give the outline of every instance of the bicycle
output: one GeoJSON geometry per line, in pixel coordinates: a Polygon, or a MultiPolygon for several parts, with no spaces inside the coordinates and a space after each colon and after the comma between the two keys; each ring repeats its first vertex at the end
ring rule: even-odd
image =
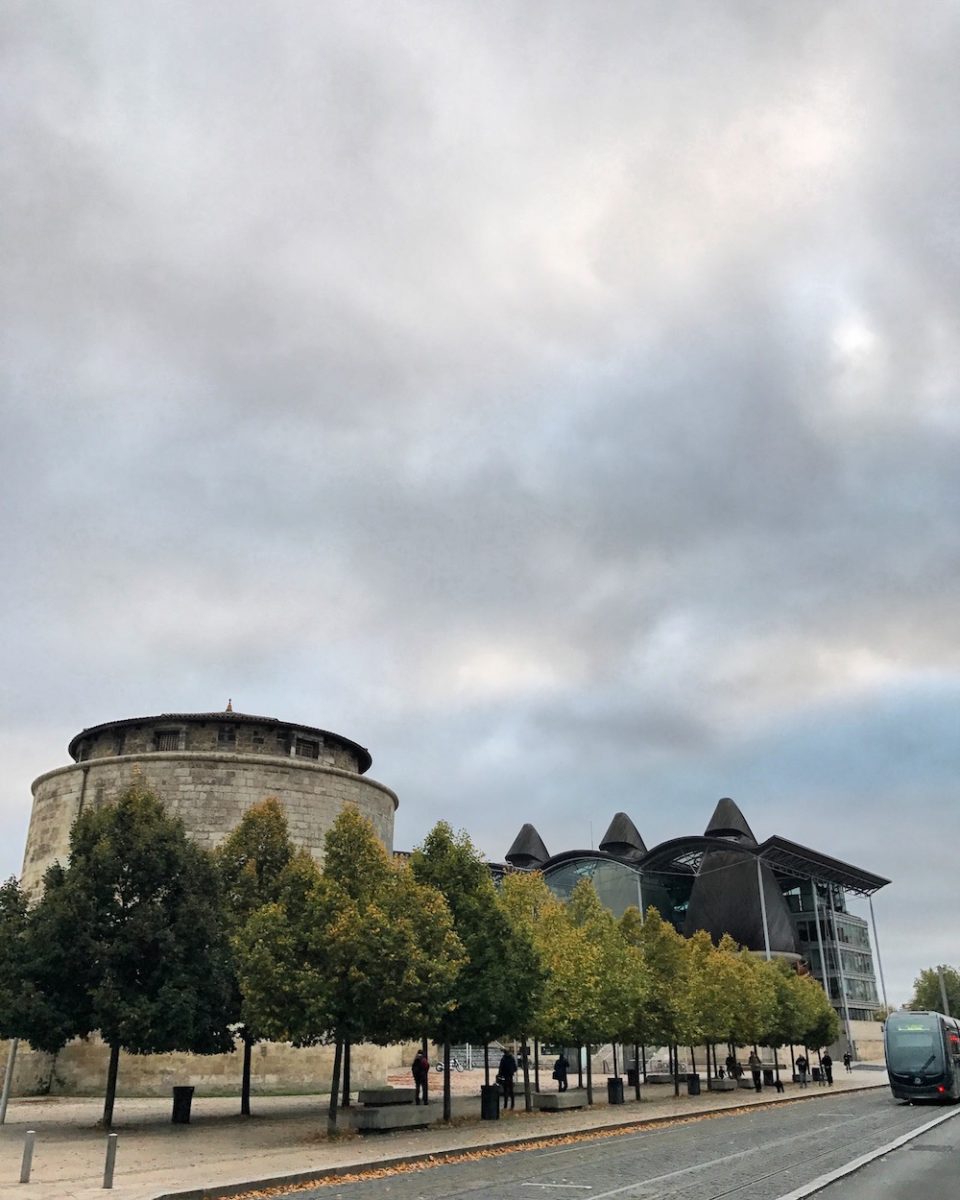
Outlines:
{"type": "MultiPolygon", "coordinates": [[[[450,1067],[451,1071],[463,1072],[466,1069],[457,1057],[451,1057],[450,1062],[450,1067]]],[[[444,1069],[444,1064],[441,1058],[436,1064],[434,1070],[439,1073],[443,1073],[444,1069]]]]}

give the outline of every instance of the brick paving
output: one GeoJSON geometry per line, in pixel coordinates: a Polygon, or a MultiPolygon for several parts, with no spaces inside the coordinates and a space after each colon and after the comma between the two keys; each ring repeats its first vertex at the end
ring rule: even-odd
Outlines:
{"type": "MultiPolygon", "coordinates": [[[[332,1141],[325,1136],[326,1106],[323,1096],[253,1097],[251,1119],[237,1116],[238,1098],[195,1096],[191,1125],[171,1125],[169,1100],[118,1098],[115,1115],[118,1150],[113,1195],[119,1200],[151,1200],[177,1192],[229,1186],[348,1168],[374,1167],[386,1161],[489,1148],[505,1142],[581,1132],[653,1120],[679,1119],[755,1105],[802,1099],[815,1103],[817,1097],[852,1090],[887,1086],[885,1072],[863,1068],[847,1074],[840,1070],[833,1088],[786,1086],[782,1097],[771,1089],[674,1097],[672,1088],[662,1085],[645,1087],[639,1105],[627,1087],[625,1105],[607,1106],[605,1076],[596,1080],[594,1108],[580,1111],[526,1114],[519,1098],[517,1109],[494,1121],[480,1121],[478,1090],[484,1072],[453,1073],[454,1121],[448,1126],[364,1136],[348,1133],[332,1141]]],[[[0,1199],[89,1200],[100,1195],[106,1135],[95,1126],[103,1104],[99,1099],[49,1097],[10,1101],[6,1124],[0,1131],[0,1199]],[[31,1184],[18,1184],[25,1130],[37,1131],[31,1184]]],[[[431,1100],[440,1116],[439,1076],[431,1076],[431,1100]]],[[[408,1085],[405,1075],[390,1081],[408,1085]]]]}

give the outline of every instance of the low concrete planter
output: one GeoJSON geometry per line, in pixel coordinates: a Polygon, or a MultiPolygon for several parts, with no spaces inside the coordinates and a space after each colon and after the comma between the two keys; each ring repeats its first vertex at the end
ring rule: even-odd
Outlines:
{"type": "Polygon", "coordinates": [[[554,1111],[580,1109],[586,1106],[586,1093],[577,1089],[564,1092],[548,1093],[536,1092],[533,1096],[534,1108],[540,1111],[554,1111]]]}
{"type": "Polygon", "coordinates": [[[716,1092],[733,1091],[737,1089],[737,1081],[729,1078],[712,1078],[708,1080],[708,1090],[716,1092]]]}
{"type": "Polygon", "coordinates": [[[416,1097],[416,1089],[404,1087],[385,1087],[377,1088],[361,1089],[358,1094],[358,1104],[368,1106],[383,1106],[405,1104],[414,1105],[416,1097]]]}
{"type": "Polygon", "coordinates": [[[373,1132],[432,1125],[439,1111],[436,1106],[411,1104],[406,1105],[369,1106],[354,1109],[352,1119],[353,1127],[360,1132],[373,1132]]]}

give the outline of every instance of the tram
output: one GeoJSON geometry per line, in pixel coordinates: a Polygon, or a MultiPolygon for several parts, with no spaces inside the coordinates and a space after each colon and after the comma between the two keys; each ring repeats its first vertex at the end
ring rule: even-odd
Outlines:
{"type": "Polygon", "coordinates": [[[888,1016],[884,1034],[886,1063],[889,1082],[894,1097],[912,1102],[924,1100],[950,1102],[960,1100],[960,1021],[936,1012],[922,1011],[899,1011],[888,1016]]]}

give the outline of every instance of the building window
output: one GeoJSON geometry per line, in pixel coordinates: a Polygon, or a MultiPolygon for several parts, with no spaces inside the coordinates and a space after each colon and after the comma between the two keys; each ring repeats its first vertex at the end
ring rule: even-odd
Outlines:
{"type": "Polygon", "coordinates": [[[180,747],[180,734],[179,730],[157,730],[154,736],[154,747],[156,751],[177,751],[180,747]]]}
{"type": "Polygon", "coordinates": [[[234,750],[236,747],[236,728],[232,726],[221,726],[218,730],[218,747],[223,749],[234,750]]]}
{"type": "Polygon", "coordinates": [[[315,740],[297,737],[295,741],[295,756],[313,759],[319,759],[319,742],[315,740]]]}

